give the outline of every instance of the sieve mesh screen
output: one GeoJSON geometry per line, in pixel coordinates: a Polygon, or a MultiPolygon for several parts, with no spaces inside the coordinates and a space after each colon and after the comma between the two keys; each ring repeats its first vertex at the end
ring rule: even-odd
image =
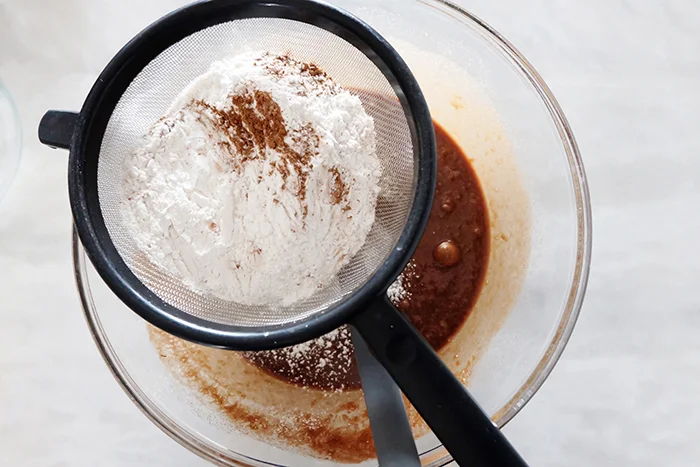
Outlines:
{"type": "Polygon", "coordinates": [[[363,286],[383,263],[394,248],[404,230],[416,188],[415,166],[417,162],[407,116],[387,78],[365,54],[343,39],[319,27],[293,20],[277,18],[255,18],[229,21],[198,31],[166,49],[141,71],[124,93],[113,111],[102,140],[98,163],[98,195],[105,224],[116,249],[137,278],[160,298],[186,313],[211,322],[237,326],[258,326],[283,325],[323,312],[363,286]],[[374,224],[362,249],[339,273],[334,281],[309,298],[288,306],[249,306],[226,301],[189,289],[178,279],[153,265],[139,249],[123,221],[120,207],[126,200],[122,185],[127,173],[124,159],[132,152],[149,129],[168,109],[177,96],[196,78],[207,71],[212,63],[246,52],[268,52],[287,55],[301,61],[315,63],[338,83],[358,96],[367,112],[375,121],[377,151],[383,170],[374,224]]]}

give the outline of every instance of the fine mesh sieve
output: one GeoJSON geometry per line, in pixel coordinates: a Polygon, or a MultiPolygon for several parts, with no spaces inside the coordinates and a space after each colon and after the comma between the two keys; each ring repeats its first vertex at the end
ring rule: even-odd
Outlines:
{"type": "MultiPolygon", "coordinates": [[[[386,297],[386,290],[410,260],[428,219],[435,187],[436,167],[435,135],[425,99],[407,65],[377,32],[346,12],[313,0],[213,0],[195,3],[158,20],[133,39],[109,63],[90,92],[79,114],[49,110],[39,125],[39,138],[47,146],[70,149],[68,185],[74,222],[88,256],[104,281],[127,306],[156,326],[172,334],[207,345],[243,350],[260,350],[296,344],[324,334],[346,323],[359,333],[368,347],[461,466],[521,466],[525,463],[429,345],[386,297]],[[298,60],[315,63],[341,85],[354,91],[375,121],[377,148],[383,170],[375,222],[364,246],[332,283],[310,298],[290,306],[248,307],[199,294],[182,285],[179,280],[151,265],[121,221],[120,204],[123,200],[124,160],[153,123],[163,115],[176,96],[215,61],[241,53],[262,51],[289,55],[298,60]]],[[[410,465],[405,457],[396,456],[397,426],[381,427],[375,441],[382,441],[391,465],[410,465]]],[[[403,410],[400,394],[391,395],[375,384],[367,405],[381,409],[390,404],[403,410]]],[[[377,369],[365,364],[373,356],[360,348],[357,355],[364,370],[377,369]]],[[[404,414],[399,418],[410,442],[410,428],[404,414]]],[[[398,454],[415,455],[415,446],[398,454]]]]}
{"type": "Polygon", "coordinates": [[[420,89],[406,64],[383,38],[361,21],[327,4],[305,0],[270,2],[247,0],[221,0],[198,2],[166,16],[143,31],[118,53],[99,77],[77,118],[61,112],[48,113],[42,124],[44,143],[61,146],[61,131],[72,134],[69,179],[69,188],[76,227],[92,262],[110,288],[132,309],[155,325],[171,333],[203,344],[239,349],[259,349],[280,347],[305,341],[342,325],[371,299],[382,294],[406,264],[416,246],[429,214],[435,182],[435,141],[430,115],[420,89]],[[383,171],[374,222],[363,247],[332,280],[310,297],[290,305],[249,306],[227,301],[185,285],[182,280],[155,266],[139,248],[137,240],[124,223],[125,181],[130,174],[125,162],[154,123],[166,114],[175,99],[194,80],[209,70],[213,63],[246,53],[270,53],[317,65],[341,86],[357,95],[374,122],[377,151],[383,171]]]}
{"type": "Polygon", "coordinates": [[[163,300],[190,315],[225,325],[242,326],[261,326],[278,325],[300,320],[324,311],[362,287],[384,262],[397,244],[406,224],[415,193],[417,158],[406,114],[389,80],[363,52],[336,34],[311,24],[283,18],[250,18],[224,22],[193,33],[167,48],[154,59],[135,77],[119,100],[107,124],[98,158],[97,185],[100,209],[111,240],[125,263],[138,279],[163,300]],[[168,273],[155,267],[138,248],[131,233],[125,228],[122,212],[127,193],[122,189],[129,170],[124,163],[125,154],[132,153],[154,122],[164,115],[174,100],[192,81],[209,69],[211,63],[248,52],[268,52],[274,55],[286,55],[303,62],[315,63],[336,82],[356,94],[375,123],[377,151],[383,169],[374,225],[363,248],[327,287],[320,290],[311,297],[291,305],[249,306],[226,301],[190,289],[168,273]]]}

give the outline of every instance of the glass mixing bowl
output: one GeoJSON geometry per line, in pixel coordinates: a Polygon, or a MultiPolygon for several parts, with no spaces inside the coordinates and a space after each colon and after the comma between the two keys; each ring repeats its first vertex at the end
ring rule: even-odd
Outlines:
{"type": "MultiPolygon", "coordinates": [[[[413,70],[427,97],[433,116],[462,145],[480,177],[488,199],[492,225],[492,253],[484,291],[466,324],[484,332],[456,336],[455,353],[459,352],[459,342],[477,342],[467,386],[500,428],[515,416],[542,385],[564,349],[580,311],[588,275],[591,246],[591,215],[584,170],[572,132],[557,102],[538,74],[519,52],[488,25],[461,8],[442,0],[335,0],[335,4],[357,14],[384,35],[399,50],[413,70]]],[[[93,337],[113,374],[137,406],[161,429],[185,447],[216,464],[232,466],[328,466],[334,463],[314,459],[255,440],[232,429],[227,419],[168,373],[149,340],[145,323],[121,303],[103,283],[86,258],[76,234],[73,245],[75,274],[82,303],[93,337]]],[[[442,466],[451,460],[432,433],[417,440],[424,466],[442,466]]],[[[361,465],[377,465],[370,460],[361,465]]]]}
{"type": "Polygon", "coordinates": [[[21,131],[20,122],[16,108],[8,92],[0,81],[0,200],[5,195],[16,173],[19,162],[21,147],[21,131]]]}

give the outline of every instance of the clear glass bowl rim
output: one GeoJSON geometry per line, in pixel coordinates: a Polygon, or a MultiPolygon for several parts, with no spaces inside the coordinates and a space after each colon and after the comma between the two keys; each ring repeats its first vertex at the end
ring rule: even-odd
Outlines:
{"type": "MultiPolygon", "coordinates": [[[[513,45],[486,23],[465,9],[446,0],[431,0],[449,13],[461,16],[463,20],[469,22],[507,58],[516,66],[538,94],[551,116],[566,154],[571,173],[577,213],[577,254],[575,268],[565,308],[555,333],[547,349],[529,377],[507,403],[492,418],[499,428],[505,426],[532,398],[550,374],[563,352],[570,338],[579,315],[586,290],[590,267],[592,243],[592,218],[589,191],[582,159],[571,128],[556,99],[537,71],[513,45]]],[[[264,465],[274,466],[249,457],[247,461],[224,457],[214,448],[186,431],[157,407],[133,380],[119,359],[102,327],[90,292],[84,251],[74,228],[72,242],[72,253],[75,278],[83,310],[92,336],[103,358],[116,380],[134,403],[151,421],[170,437],[194,453],[217,465],[244,467],[254,467],[264,465]]],[[[441,445],[421,455],[423,459],[430,458],[429,467],[439,467],[447,464],[453,460],[441,445]]]]}

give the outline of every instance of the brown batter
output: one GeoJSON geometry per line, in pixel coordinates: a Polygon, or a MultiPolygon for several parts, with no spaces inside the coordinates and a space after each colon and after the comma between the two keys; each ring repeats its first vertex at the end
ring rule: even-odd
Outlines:
{"type": "MultiPolygon", "coordinates": [[[[402,279],[405,296],[395,300],[395,305],[408,316],[410,320],[436,350],[441,349],[460,328],[477,300],[486,273],[489,255],[489,221],[484,195],[477,177],[461,147],[435,122],[438,156],[438,169],[435,199],[425,233],[402,279]]],[[[359,389],[360,384],[349,334],[346,329],[342,329],[314,341],[285,349],[262,352],[249,352],[244,355],[251,363],[273,376],[298,385],[325,390],[359,389]]]]}

